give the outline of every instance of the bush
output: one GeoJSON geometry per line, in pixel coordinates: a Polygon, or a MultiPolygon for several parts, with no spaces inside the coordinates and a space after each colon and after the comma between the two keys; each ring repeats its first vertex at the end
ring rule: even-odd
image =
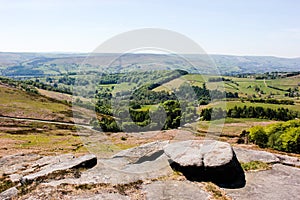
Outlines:
{"type": "Polygon", "coordinates": [[[261,126],[256,126],[249,129],[250,134],[249,132],[249,138],[250,142],[254,142],[253,143],[258,145],[260,147],[265,147],[267,146],[268,138],[268,137],[263,127],[261,126]]]}
{"type": "Polygon", "coordinates": [[[300,153],[300,120],[293,120],[286,122],[282,122],[270,125],[264,128],[260,126],[256,126],[249,129],[249,136],[250,142],[252,142],[260,146],[261,147],[269,147],[278,150],[287,152],[300,153]]]}

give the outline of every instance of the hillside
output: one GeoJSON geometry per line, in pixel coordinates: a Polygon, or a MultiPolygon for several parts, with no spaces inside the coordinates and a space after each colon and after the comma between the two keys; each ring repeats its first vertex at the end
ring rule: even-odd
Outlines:
{"type": "MultiPolygon", "coordinates": [[[[202,87],[204,81],[209,89],[217,89],[217,87],[223,86],[226,91],[231,93],[237,92],[240,97],[251,98],[255,97],[260,98],[273,97],[271,98],[283,99],[287,98],[286,95],[291,88],[291,90],[300,91],[300,75],[290,77],[271,79],[266,80],[262,79],[255,79],[255,77],[249,76],[245,78],[242,78],[230,76],[224,76],[223,78],[228,80],[222,82],[212,80],[218,77],[214,76],[205,75],[197,74],[188,74],[176,79],[175,79],[156,88],[153,90],[158,91],[164,90],[167,88],[178,88],[183,82],[187,82],[192,85],[202,87]]],[[[294,98],[295,102],[299,99],[294,98]]]]}
{"type": "Polygon", "coordinates": [[[74,112],[76,112],[76,117],[78,122],[84,123],[88,123],[90,119],[87,119],[87,116],[91,116],[91,111],[83,108],[76,107],[72,107],[66,100],[71,100],[69,96],[61,93],[46,91],[40,91],[44,95],[24,91],[20,89],[9,86],[0,82],[0,116],[22,118],[26,118],[44,120],[54,121],[61,122],[69,122],[73,123],[74,120],[73,117],[74,112]]]}
{"type": "Polygon", "coordinates": [[[178,56],[174,55],[152,54],[126,54],[119,58],[120,54],[93,54],[86,59],[89,54],[83,54],[33,53],[6,53],[2,52],[0,55],[0,75],[16,77],[25,76],[59,75],[63,73],[72,72],[78,72],[83,61],[85,62],[81,67],[88,71],[98,71],[111,64],[110,70],[115,72],[120,70],[127,71],[138,69],[157,69],[158,66],[161,69],[183,69],[195,73],[216,73],[210,69],[214,62],[221,74],[255,73],[263,73],[273,71],[298,71],[300,64],[300,58],[282,58],[266,56],[240,56],[218,55],[201,56],[189,55],[182,55],[178,56]],[[189,61],[195,66],[193,66],[185,60],[189,61]],[[181,57],[185,58],[186,60],[182,59],[181,57]]]}

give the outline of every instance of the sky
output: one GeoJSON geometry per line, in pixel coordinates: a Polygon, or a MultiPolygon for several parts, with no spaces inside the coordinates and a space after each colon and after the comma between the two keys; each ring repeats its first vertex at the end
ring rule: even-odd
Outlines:
{"type": "Polygon", "coordinates": [[[195,41],[209,54],[250,55],[288,57],[300,57],[300,0],[253,0],[249,1],[243,0],[197,0],[193,1],[165,0],[76,0],[45,0],[41,1],[35,0],[0,0],[0,51],[7,52],[91,52],[100,44],[114,36],[127,31],[143,28],[156,28],[172,30],[182,34],[195,41]]]}

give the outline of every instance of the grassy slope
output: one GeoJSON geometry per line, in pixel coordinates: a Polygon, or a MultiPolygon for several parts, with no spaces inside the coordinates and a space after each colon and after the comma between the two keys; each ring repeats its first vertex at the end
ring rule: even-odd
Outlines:
{"type": "Polygon", "coordinates": [[[71,125],[58,125],[40,122],[19,121],[8,119],[0,119],[0,157],[11,154],[25,153],[29,153],[33,152],[37,153],[46,154],[74,153],[79,154],[87,152],[82,143],[81,138],[77,134],[75,126],[71,125]]]}
{"type": "Polygon", "coordinates": [[[7,87],[0,84],[0,107],[1,105],[0,113],[1,115],[15,117],[21,117],[43,119],[48,120],[71,121],[72,113],[71,107],[67,105],[46,97],[39,95],[25,92],[18,89],[7,87]]]}

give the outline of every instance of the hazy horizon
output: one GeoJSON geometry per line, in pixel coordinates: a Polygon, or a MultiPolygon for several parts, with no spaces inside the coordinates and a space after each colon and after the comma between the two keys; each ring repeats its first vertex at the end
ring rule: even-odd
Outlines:
{"type": "Polygon", "coordinates": [[[168,29],[183,34],[196,42],[209,54],[244,56],[270,56],[288,58],[300,58],[300,17],[299,13],[300,7],[300,2],[290,0],[284,1],[276,0],[241,2],[230,0],[208,2],[204,1],[191,1],[184,3],[177,1],[155,1],[120,0],[104,1],[100,0],[74,1],[67,0],[63,1],[53,0],[39,1],[35,0],[17,1],[0,0],[1,4],[0,11],[0,22],[4,30],[0,34],[1,52],[39,52],[44,53],[55,52],[90,53],[99,45],[113,36],[135,29],[148,28],[168,29]]]}
{"type": "MultiPolygon", "coordinates": [[[[92,52],[77,52],[59,51],[39,51],[41,52],[27,51],[22,52],[16,51],[0,51],[0,53],[14,53],[35,54],[54,54],[52,55],[59,54],[67,54],[72,55],[72,54],[76,55],[85,54],[96,54],[92,52]]],[[[205,55],[214,56],[224,56],[243,57],[272,57],[276,58],[293,59],[300,59],[300,56],[296,57],[285,57],[281,56],[265,55],[245,55],[227,54],[209,53],[205,55]]],[[[147,53],[141,52],[143,53],[125,53],[128,54],[140,54],[157,55],[171,55],[167,53],[147,53]]],[[[108,52],[106,53],[95,53],[98,54],[123,54],[121,51],[120,53],[114,52],[108,52]]],[[[195,55],[197,54],[189,53],[180,53],[180,55],[195,55]]]]}

